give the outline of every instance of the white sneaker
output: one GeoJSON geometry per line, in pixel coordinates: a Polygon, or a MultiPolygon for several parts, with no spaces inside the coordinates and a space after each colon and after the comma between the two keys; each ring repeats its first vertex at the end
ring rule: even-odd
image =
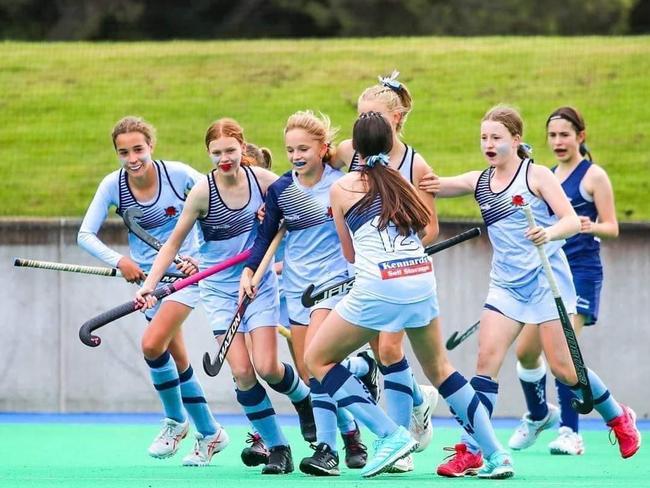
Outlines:
{"type": "Polygon", "coordinates": [[[437,389],[430,385],[419,385],[423,396],[423,401],[421,405],[413,408],[409,429],[412,437],[417,441],[419,445],[415,452],[420,452],[426,449],[432,439],[433,430],[432,432],[431,416],[438,403],[439,395],[437,389]]]}
{"type": "Polygon", "coordinates": [[[516,450],[523,450],[533,445],[542,431],[554,427],[558,423],[560,416],[559,408],[551,404],[548,404],[548,413],[543,419],[536,421],[530,420],[528,411],[523,417],[520,424],[510,438],[508,444],[511,449],[516,450]]]}
{"type": "Polygon", "coordinates": [[[196,440],[193,449],[183,460],[183,466],[207,466],[210,462],[214,454],[223,450],[230,442],[229,436],[223,428],[220,428],[214,435],[205,436],[199,433],[195,434],[196,440]]]}
{"type": "Polygon", "coordinates": [[[398,460],[385,470],[386,473],[404,473],[409,472],[414,470],[414,465],[413,458],[411,454],[410,454],[398,460]]]}
{"type": "Polygon", "coordinates": [[[551,454],[562,455],[582,455],[585,451],[583,440],[581,436],[570,428],[564,426],[559,428],[558,436],[554,441],[550,442],[548,446],[551,454]]]}
{"type": "Polygon", "coordinates": [[[155,458],[163,459],[174,455],[178,450],[181,440],[186,437],[189,429],[189,420],[182,423],[177,422],[169,418],[162,419],[163,428],[150,446],[148,450],[149,455],[155,458]]]}

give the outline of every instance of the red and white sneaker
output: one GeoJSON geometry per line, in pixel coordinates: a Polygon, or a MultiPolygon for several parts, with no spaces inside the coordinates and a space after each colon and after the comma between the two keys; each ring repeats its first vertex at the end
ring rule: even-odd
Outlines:
{"type": "Polygon", "coordinates": [[[215,434],[206,436],[196,432],[196,440],[193,449],[183,460],[183,466],[207,466],[210,462],[214,454],[220,452],[228,445],[230,440],[228,435],[222,427],[215,434]]]}
{"type": "Polygon", "coordinates": [[[189,429],[189,420],[181,423],[168,418],[162,420],[163,428],[148,449],[149,455],[155,458],[166,458],[172,456],[177,452],[180,445],[180,441],[186,437],[189,429]]]}
{"type": "Polygon", "coordinates": [[[446,477],[462,477],[468,475],[474,477],[483,466],[483,456],[479,453],[475,454],[467,450],[467,446],[461,442],[453,447],[445,447],[444,450],[449,451],[454,451],[454,454],[448,456],[449,460],[438,466],[437,471],[438,475],[446,477]]]}
{"type": "Polygon", "coordinates": [[[628,458],[634,455],[639,449],[641,445],[641,435],[636,426],[636,414],[631,408],[621,404],[624,413],[606,423],[610,428],[610,441],[611,439],[611,432],[613,432],[618,442],[621,455],[624,458],[628,458]]]}

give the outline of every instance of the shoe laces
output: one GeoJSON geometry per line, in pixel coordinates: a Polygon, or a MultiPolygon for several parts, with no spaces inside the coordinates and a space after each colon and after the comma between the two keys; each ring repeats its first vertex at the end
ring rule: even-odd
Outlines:
{"type": "Polygon", "coordinates": [[[317,445],[312,443],[309,447],[315,451],[312,457],[315,460],[319,461],[326,460],[329,458],[333,458],[335,457],[331,450],[330,446],[325,443],[321,443],[317,445]]]}
{"type": "Polygon", "coordinates": [[[349,433],[343,434],[344,444],[344,448],[348,453],[353,454],[358,454],[367,453],[367,447],[363,443],[358,440],[358,435],[359,431],[356,430],[349,433]]]}
{"type": "Polygon", "coordinates": [[[444,451],[452,452],[452,454],[447,455],[443,460],[454,458],[461,455],[462,454],[467,452],[466,446],[462,444],[458,444],[450,448],[449,446],[443,448],[444,451]]]}
{"type": "Polygon", "coordinates": [[[248,432],[247,434],[247,438],[245,442],[252,445],[253,446],[256,444],[262,443],[262,439],[259,433],[252,433],[248,432]]]}
{"type": "Polygon", "coordinates": [[[628,432],[629,430],[627,425],[629,421],[629,418],[627,414],[615,419],[610,426],[610,429],[608,435],[609,441],[611,445],[616,445],[617,441],[621,438],[626,439],[631,437],[628,432]]]}
{"type": "Polygon", "coordinates": [[[175,427],[179,424],[172,424],[166,420],[162,420],[163,427],[161,431],[158,436],[158,439],[165,439],[163,440],[173,439],[175,436],[175,427]]]}

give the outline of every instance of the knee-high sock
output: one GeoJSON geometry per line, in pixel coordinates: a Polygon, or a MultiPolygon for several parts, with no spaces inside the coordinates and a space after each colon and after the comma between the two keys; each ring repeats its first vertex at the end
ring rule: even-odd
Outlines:
{"type": "MultiPolygon", "coordinates": [[[[596,373],[589,369],[588,370],[588,376],[594,401],[594,408],[603,418],[607,422],[621,415],[623,411],[620,405],[610,393],[605,385],[596,373]]],[[[577,385],[571,388],[578,398],[582,399],[582,393],[577,385]]]]}
{"type": "MultiPolygon", "coordinates": [[[[481,403],[485,408],[490,419],[495,408],[498,395],[498,383],[491,379],[489,376],[479,375],[474,377],[470,380],[470,384],[481,403]]],[[[467,445],[468,449],[472,452],[479,452],[481,448],[479,441],[472,435],[467,432],[465,432],[462,437],[462,442],[467,445]]]]}
{"type": "Polygon", "coordinates": [[[336,403],[324,389],[320,383],[314,378],[310,378],[310,384],[313,413],[316,426],[317,438],[317,444],[324,443],[328,445],[333,451],[337,450],[336,436],[337,432],[337,407],[336,403]]]}
{"type": "Polygon", "coordinates": [[[398,362],[388,366],[379,365],[379,369],[384,377],[384,395],[387,414],[394,422],[408,429],[413,408],[413,375],[409,364],[405,357],[398,362]]]}
{"type": "Polygon", "coordinates": [[[360,421],[378,437],[385,437],[394,433],[398,427],[375,403],[363,384],[344,367],[337,363],[325,376],[321,382],[324,391],[328,393],[337,403],[339,408],[347,408],[356,419],[360,421]]]}
{"type": "Polygon", "coordinates": [[[548,407],[546,399],[546,363],[542,360],[541,366],[534,369],[526,369],[517,361],[517,372],[523,391],[530,418],[532,421],[542,420],[548,413],[548,407]]]}
{"type": "Polygon", "coordinates": [[[413,374],[412,375],[412,386],[411,386],[413,394],[412,396],[413,398],[413,406],[421,406],[424,400],[421,389],[415,378],[413,374]]]}
{"type": "Polygon", "coordinates": [[[343,434],[345,434],[357,430],[357,425],[351,412],[350,412],[345,408],[337,408],[337,420],[338,430],[343,434]]]}
{"type": "Polygon", "coordinates": [[[167,350],[162,355],[155,359],[151,360],[144,358],[149,367],[153,385],[157,392],[161,401],[166,417],[179,422],[184,422],[186,418],[181,395],[179,376],[175,362],[167,350]]]}
{"type": "Polygon", "coordinates": [[[283,362],[284,368],[284,375],[280,382],[274,384],[268,383],[272,389],[280,393],[287,395],[292,402],[295,403],[302,401],[310,394],[310,390],[308,386],[304,384],[304,383],[291,365],[283,362]]]}
{"type": "Polygon", "coordinates": [[[465,431],[463,442],[468,445],[465,435],[470,439],[475,448],[476,453],[479,449],[487,456],[498,450],[502,450],[502,446],[496,438],[487,409],[480,399],[480,395],[460,373],[454,371],[440,386],[438,390],[450,407],[450,410],[465,431]]]}
{"type": "Polygon", "coordinates": [[[276,414],[268,397],[264,388],[258,382],[249,390],[244,391],[237,389],[236,392],[237,400],[242,406],[246,415],[256,431],[260,434],[265,443],[268,447],[272,447],[284,445],[289,445],[279,425],[276,414]]]}
{"type": "Polygon", "coordinates": [[[555,379],[558,399],[561,411],[561,415],[560,426],[571,428],[575,433],[579,432],[579,413],[571,407],[571,400],[577,397],[570,387],[555,379]]]}
{"type": "Polygon", "coordinates": [[[341,364],[350,371],[353,375],[357,377],[361,377],[365,375],[369,372],[369,366],[367,361],[363,358],[359,356],[355,356],[353,357],[349,357],[343,360],[341,364]]]}
{"type": "Polygon", "coordinates": [[[219,427],[211,413],[205,398],[205,394],[197,378],[193,373],[193,369],[190,364],[187,370],[179,375],[181,396],[183,404],[194,424],[197,431],[203,435],[206,436],[215,434],[219,427]]]}

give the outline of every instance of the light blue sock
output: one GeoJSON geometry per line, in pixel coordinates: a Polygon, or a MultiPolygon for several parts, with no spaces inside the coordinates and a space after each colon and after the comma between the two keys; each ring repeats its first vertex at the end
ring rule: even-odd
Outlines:
{"type": "Polygon", "coordinates": [[[413,408],[413,393],[412,389],[413,381],[413,376],[408,362],[405,357],[398,362],[388,366],[379,365],[379,368],[384,378],[384,395],[387,414],[394,422],[408,429],[413,408]]]}
{"type": "Polygon", "coordinates": [[[167,350],[161,356],[153,360],[145,359],[150,369],[150,373],[154,387],[159,395],[166,417],[178,422],[185,422],[186,418],[181,395],[179,376],[175,362],[167,350]]]}
{"type": "Polygon", "coordinates": [[[242,406],[246,415],[256,431],[260,434],[267,447],[287,446],[288,442],[283,433],[278,423],[276,414],[268,397],[264,388],[258,382],[249,390],[244,391],[236,389],[237,400],[242,406]]]}
{"type": "Polygon", "coordinates": [[[343,434],[349,433],[357,430],[357,425],[352,414],[347,409],[343,408],[337,408],[337,420],[338,430],[343,434]]]}
{"type": "Polygon", "coordinates": [[[274,384],[268,383],[272,389],[280,393],[287,395],[292,402],[295,403],[302,401],[310,395],[310,389],[301,379],[296,373],[293,367],[289,364],[283,362],[284,370],[284,375],[280,382],[274,384]]]}
{"type": "MultiPolygon", "coordinates": [[[[488,419],[491,419],[496,403],[498,395],[498,383],[491,379],[489,376],[479,375],[473,377],[470,381],[471,386],[475,392],[481,403],[485,408],[488,415],[488,419]]],[[[462,441],[468,448],[470,452],[476,453],[481,451],[479,444],[471,434],[465,432],[462,437],[462,441]]]]}
{"type": "Polygon", "coordinates": [[[361,357],[357,356],[353,357],[349,357],[343,360],[341,364],[350,371],[350,373],[359,378],[369,373],[369,366],[367,361],[361,357]]]}
{"type": "MultiPolygon", "coordinates": [[[[503,449],[496,437],[487,410],[479,398],[480,396],[460,373],[454,372],[441,384],[438,390],[440,394],[446,401],[450,407],[450,411],[463,428],[477,450],[482,450],[484,455],[489,456],[497,450],[503,449]]],[[[466,443],[465,436],[462,441],[466,443]]]]}
{"type": "Polygon", "coordinates": [[[421,389],[415,378],[413,374],[412,373],[412,378],[413,406],[421,406],[424,400],[421,389]]]}
{"type": "Polygon", "coordinates": [[[193,373],[193,369],[190,364],[187,370],[179,375],[180,387],[183,404],[194,424],[197,431],[205,436],[212,435],[216,433],[218,429],[218,425],[209,409],[204,392],[197,378],[193,373]]]}
{"type": "MultiPolygon", "coordinates": [[[[607,422],[619,416],[623,413],[623,409],[610,393],[605,385],[596,373],[589,369],[588,370],[588,378],[591,386],[591,390],[594,400],[594,408],[601,416],[607,422]]],[[[575,386],[571,388],[579,399],[583,400],[583,397],[579,387],[575,386]]]]}
{"type": "Polygon", "coordinates": [[[314,378],[310,378],[310,384],[313,414],[316,426],[317,438],[317,444],[324,443],[328,445],[334,452],[337,448],[336,440],[337,428],[337,408],[336,403],[323,389],[320,383],[314,378]]]}
{"type": "Polygon", "coordinates": [[[337,403],[339,408],[346,408],[360,421],[378,437],[385,437],[394,433],[399,428],[381,408],[377,406],[363,384],[344,367],[340,364],[336,364],[325,376],[321,383],[323,390],[329,394],[337,403]]]}

